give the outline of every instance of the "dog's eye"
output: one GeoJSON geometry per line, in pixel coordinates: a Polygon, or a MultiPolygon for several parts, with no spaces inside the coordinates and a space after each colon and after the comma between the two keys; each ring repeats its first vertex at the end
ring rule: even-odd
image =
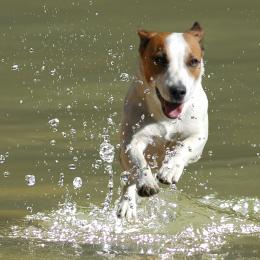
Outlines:
{"type": "Polygon", "coordinates": [[[153,61],[155,65],[159,65],[164,67],[168,65],[168,60],[166,56],[166,54],[162,53],[163,54],[159,54],[153,57],[153,61]]]}
{"type": "Polygon", "coordinates": [[[188,66],[192,67],[196,67],[200,64],[200,60],[196,59],[197,58],[193,58],[188,62],[188,66]]]}

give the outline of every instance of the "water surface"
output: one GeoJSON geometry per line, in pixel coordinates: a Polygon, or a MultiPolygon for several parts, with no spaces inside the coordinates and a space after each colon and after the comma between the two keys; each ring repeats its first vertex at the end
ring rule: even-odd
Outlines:
{"type": "Polygon", "coordinates": [[[160,1],[82,1],[22,1],[15,0],[2,2],[0,13],[0,69],[2,89],[0,118],[1,122],[0,135],[0,231],[0,259],[65,259],[117,257],[121,259],[142,259],[146,255],[166,259],[173,256],[226,257],[260,257],[260,167],[259,113],[260,52],[259,17],[260,3],[254,0],[247,4],[243,1],[160,1]],[[200,21],[206,32],[205,39],[206,71],[203,84],[209,99],[210,134],[202,159],[197,163],[188,167],[176,189],[162,187],[161,193],[152,199],[140,201],[138,212],[140,217],[137,223],[120,222],[115,215],[115,201],[118,197],[120,169],[116,155],[112,163],[100,159],[100,144],[112,144],[117,155],[122,102],[129,84],[137,69],[138,46],[137,27],[151,30],[184,31],[196,20],[200,21]]]}

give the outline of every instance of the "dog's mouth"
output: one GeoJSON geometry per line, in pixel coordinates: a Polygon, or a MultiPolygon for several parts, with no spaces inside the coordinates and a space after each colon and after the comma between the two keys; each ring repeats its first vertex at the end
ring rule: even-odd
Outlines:
{"type": "Polygon", "coordinates": [[[161,95],[158,89],[159,88],[156,88],[156,92],[157,96],[161,103],[162,109],[165,115],[166,116],[171,119],[175,119],[179,117],[182,111],[184,104],[185,103],[179,103],[166,101],[161,95]]]}

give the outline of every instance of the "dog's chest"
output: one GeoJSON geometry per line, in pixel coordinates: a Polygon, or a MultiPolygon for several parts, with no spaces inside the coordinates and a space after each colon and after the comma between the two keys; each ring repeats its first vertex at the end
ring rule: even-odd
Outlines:
{"type": "Polygon", "coordinates": [[[160,123],[162,127],[161,136],[165,141],[173,141],[177,140],[179,136],[180,136],[183,131],[184,127],[182,122],[180,122],[180,119],[175,119],[177,120],[165,121],[160,123]]]}
{"type": "Polygon", "coordinates": [[[180,138],[186,138],[186,137],[191,135],[194,130],[196,131],[197,128],[199,124],[197,118],[191,118],[183,117],[175,120],[171,120],[162,122],[160,123],[162,127],[161,128],[162,137],[167,141],[175,141],[180,138]]]}

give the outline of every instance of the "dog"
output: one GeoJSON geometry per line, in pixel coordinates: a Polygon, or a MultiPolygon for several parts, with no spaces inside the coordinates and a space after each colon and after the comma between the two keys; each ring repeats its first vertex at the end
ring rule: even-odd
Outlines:
{"type": "Polygon", "coordinates": [[[142,197],[147,197],[157,194],[159,190],[158,181],[164,184],[174,184],[179,181],[184,169],[189,163],[197,161],[200,157],[208,137],[208,100],[201,83],[204,72],[204,64],[203,60],[204,50],[202,43],[204,32],[199,23],[195,22],[189,31],[183,33],[153,32],[142,30],[138,30],[140,41],[139,51],[140,59],[140,70],[129,89],[125,99],[121,132],[120,163],[124,171],[121,177],[123,184],[122,194],[117,211],[117,216],[121,218],[136,219],[137,194],[142,197]],[[152,173],[152,168],[157,173],[155,178],[152,173]]]}

